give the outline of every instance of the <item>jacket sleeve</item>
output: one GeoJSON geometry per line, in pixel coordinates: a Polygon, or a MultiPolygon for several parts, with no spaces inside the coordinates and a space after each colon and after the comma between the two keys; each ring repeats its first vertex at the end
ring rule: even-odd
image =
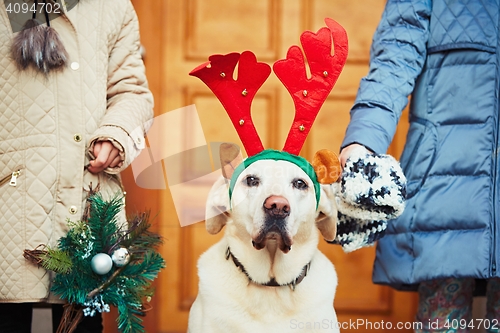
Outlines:
{"type": "Polygon", "coordinates": [[[119,149],[124,163],[118,167],[105,169],[107,173],[119,173],[129,165],[145,146],[145,135],[152,123],[153,111],[153,97],[148,87],[144,64],[141,57],[138,19],[131,2],[127,0],[122,24],[114,43],[110,48],[108,68],[107,95],[107,110],[97,130],[93,134],[90,140],[89,152],[91,151],[94,143],[98,140],[109,140],[119,149]]]}
{"type": "Polygon", "coordinates": [[[412,93],[416,80],[422,69],[426,58],[426,48],[431,9],[431,0],[388,0],[382,16],[373,38],[370,54],[370,67],[368,75],[361,80],[356,99],[351,111],[351,119],[341,148],[353,143],[361,144],[378,154],[385,153],[394,135],[401,114],[408,102],[408,97],[412,93]]]}

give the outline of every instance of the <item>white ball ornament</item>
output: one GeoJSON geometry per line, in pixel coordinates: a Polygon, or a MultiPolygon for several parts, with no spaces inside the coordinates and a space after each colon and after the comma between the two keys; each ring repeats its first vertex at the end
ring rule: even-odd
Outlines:
{"type": "Polygon", "coordinates": [[[104,253],[98,253],[92,258],[91,263],[91,267],[93,271],[97,274],[102,275],[109,273],[113,265],[113,262],[111,258],[108,254],[104,253]]]}
{"type": "Polygon", "coordinates": [[[129,263],[130,261],[130,255],[127,249],[122,247],[114,251],[111,257],[113,262],[117,267],[121,267],[129,263]]]}

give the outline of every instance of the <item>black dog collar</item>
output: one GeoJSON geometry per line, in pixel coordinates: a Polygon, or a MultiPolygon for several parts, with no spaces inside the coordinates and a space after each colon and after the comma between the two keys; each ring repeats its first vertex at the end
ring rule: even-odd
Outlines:
{"type": "Polygon", "coordinates": [[[302,270],[300,275],[291,282],[284,284],[279,284],[273,277],[268,283],[259,283],[254,281],[249,275],[241,263],[232,253],[228,247],[226,251],[226,260],[230,260],[228,259],[231,258],[235,265],[237,267],[248,277],[249,282],[263,286],[274,287],[284,287],[289,286],[294,291],[296,287],[304,279],[308,272],[310,268],[311,262],[305,265],[302,270]]]}

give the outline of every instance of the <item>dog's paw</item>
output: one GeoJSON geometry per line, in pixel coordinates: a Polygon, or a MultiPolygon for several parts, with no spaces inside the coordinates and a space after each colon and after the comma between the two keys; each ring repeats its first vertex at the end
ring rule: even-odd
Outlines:
{"type": "Polygon", "coordinates": [[[340,188],[337,199],[338,210],[342,213],[351,217],[366,220],[387,220],[395,218],[402,214],[405,205],[406,187],[406,179],[398,162],[391,155],[378,155],[366,153],[365,151],[359,150],[353,152],[347,160],[341,177],[340,188]]]}

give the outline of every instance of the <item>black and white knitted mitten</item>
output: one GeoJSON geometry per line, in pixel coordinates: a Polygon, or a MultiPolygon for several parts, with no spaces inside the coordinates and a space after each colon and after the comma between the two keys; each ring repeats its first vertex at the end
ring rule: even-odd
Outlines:
{"type": "Polygon", "coordinates": [[[387,220],[364,220],[347,216],[339,212],[338,213],[337,236],[331,243],[341,245],[344,252],[348,253],[359,249],[365,247],[373,245],[376,241],[384,236],[387,225],[387,220]]]}
{"type": "Polygon", "coordinates": [[[387,220],[393,219],[401,215],[404,209],[406,192],[406,179],[398,162],[391,155],[380,155],[370,154],[363,150],[355,150],[347,160],[340,181],[340,186],[337,196],[338,219],[337,236],[333,243],[341,245],[346,253],[366,246],[370,246],[384,235],[387,225],[387,220]]]}

